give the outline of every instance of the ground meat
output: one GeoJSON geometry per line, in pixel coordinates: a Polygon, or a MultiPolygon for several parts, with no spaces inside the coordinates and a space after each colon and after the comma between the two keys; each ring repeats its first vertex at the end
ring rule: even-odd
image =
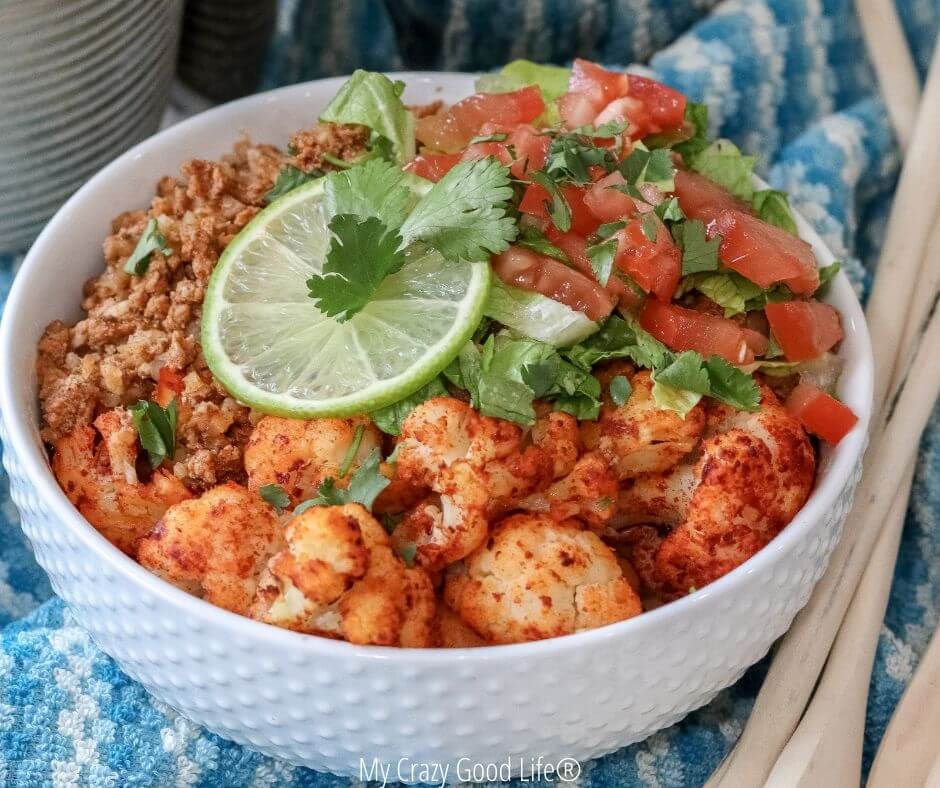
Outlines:
{"type": "Polygon", "coordinates": [[[48,326],[38,346],[37,372],[43,421],[42,438],[50,444],[95,420],[102,412],[152,398],[160,368],[172,369],[184,383],[180,395],[180,416],[173,473],[195,492],[228,480],[244,481],[242,449],[251,429],[250,410],[234,401],[213,378],[204,361],[199,342],[201,307],[208,279],[224,248],[261,208],[281,169],[290,161],[303,169],[331,167],[321,156],[327,152],[341,158],[353,158],[364,151],[369,135],[366,127],[318,124],[292,138],[293,160],[274,147],[239,140],[232,153],[215,162],[195,159],[182,164],[180,178],[163,177],[148,209],[123,212],[112,221],[111,233],[103,243],[105,271],[85,284],[82,305],[87,315],[72,327],[57,321],[48,326]],[[139,277],[125,273],[123,267],[152,217],[172,250],[170,254],[152,253],[147,271],[139,277]]]}
{"type": "Polygon", "coordinates": [[[330,169],[331,166],[325,155],[348,161],[356,159],[366,151],[371,131],[366,126],[349,124],[345,125],[326,123],[318,123],[310,128],[297,133],[291,138],[289,149],[293,155],[290,164],[305,172],[330,169]]]}

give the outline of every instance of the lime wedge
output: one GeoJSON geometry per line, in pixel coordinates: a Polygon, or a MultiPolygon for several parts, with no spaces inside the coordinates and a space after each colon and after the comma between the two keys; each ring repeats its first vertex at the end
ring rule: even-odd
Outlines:
{"type": "Polygon", "coordinates": [[[446,260],[431,248],[409,249],[404,267],[384,280],[368,305],[344,323],[322,314],[308,295],[307,278],[320,272],[330,245],[329,218],[323,208],[323,182],[314,181],[288,193],[263,210],[228,245],[211,277],[204,304],[202,327],[203,353],[214,376],[240,401],[266,413],[298,418],[353,415],[372,411],[410,395],[441,372],[470,338],[481,319],[490,284],[490,265],[446,260]]]}

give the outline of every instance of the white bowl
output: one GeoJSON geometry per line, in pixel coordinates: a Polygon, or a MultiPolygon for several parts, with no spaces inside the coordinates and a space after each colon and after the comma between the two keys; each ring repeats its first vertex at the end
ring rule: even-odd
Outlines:
{"type": "MultiPolygon", "coordinates": [[[[837,276],[828,298],[841,312],[846,335],[840,352],[846,364],[838,393],[859,417],[859,425],[833,449],[824,449],[814,493],[792,523],[765,549],[727,576],[679,601],[627,621],[572,636],[534,643],[469,650],[405,650],[357,646],[281,630],[220,610],[161,581],[114,548],[79,515],[56,484],[40,439],[34,365],[36,342],[51,319],[78,319],[81,284],[102,269],[101,246],[114,214],[149,203],[157,179],[193,156],[212,158],[226,152],[242,130],[258,140],[284,144],[290,132],[311,123],[343,80],[331,79],[281,89],[221,106],[154,136],[114,161],[76,193],[49,223],[23,263],[10,294],[0,331],[0,407],[5,443],[4,459],[25,530],[55,589],[103,649],[155,696],[218,734],[298,764],[355,777],[376,758],[392,768],[392,777],[412,782],[422,775],[408,772],[408,764],[435,763],[450,766],[449,780],[464,778],[469,764],[513,762],[518,775],[521,759],[593,758],[650,735],[705,703],[767,652],[808,598],[836,543],[858,479],[871,404],[872,368],[870,344],[861,309],[845,276],[837,276]]],[[[403,73],[409,102],[460,98],[473,90],[470,75],[403,73]]],[[[833,257],[800,217],[799,228],[824,265],[833,257]]]]}

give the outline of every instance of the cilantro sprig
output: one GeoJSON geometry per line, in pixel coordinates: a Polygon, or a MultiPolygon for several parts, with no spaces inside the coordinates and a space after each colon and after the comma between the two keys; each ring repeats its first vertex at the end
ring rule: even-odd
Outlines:
{"type": "Polygon", "coordinates": [[[154,252],[158,252],[166,256],[172,255],[172,249],[165,238],[159,230],[158,221],[154,218],[150,218],[132,253],[125,263],[123,268],[124,272],[131,275],[140,276],[144,275],[148,269],[154,252]]]}
{"type": "Polygon", "coordinates": [[[336,487],[336,480],[332,477],[328,477],[319,485],[317,496],[302,502],[294,509],[294,515],[300,514],[313,506],[337,506],[352,503],[358,503],[371,511],[374,501],[390,482],[380,471],[381,455],[379,449],[374,449],[359,467],[351,476],[347,488],[336,487]]]}
{"type": "Polygon", "coordinates": [[[178,420],[178,405],[175,398],[164,408],[154,401],[141,400],[129,409],[143,449],[147,452],[149,461],[153,469],[160,467],[166,459],[172,459],[175,453],[176,441],[176,431],[178,420]]]}
{"type": "Polygon", "coordinates": [[[386,277],[400,271],[407,259],[407,249],[418,242],[436,249],[444,258],[471,261],[487,261],[490,255],[505,250],[518,233],[514,220],[506,214],[512,193],[509,170],[492,157],[458,164],[415,203],[405,175],[395,165],[376,159],[326,177],[324,185],[324,207],[332,217],[329,223],[332,239],[322,271],[306,280],[310,296],[324,314],[342,322],[351,318],[372,299],[386,277]]]}

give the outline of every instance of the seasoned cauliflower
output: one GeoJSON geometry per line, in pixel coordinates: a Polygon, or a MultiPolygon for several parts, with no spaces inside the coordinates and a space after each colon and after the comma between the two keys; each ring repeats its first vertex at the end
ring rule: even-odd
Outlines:
{"type": "Polygon", "coordinates": [[[558,476],[570,470],[577,456],[579,445],[576,419],[564,413],[546,413],[541,416],[528,437],[519,426],[506,421],[480,415],[468,404],[455,398],[437,397],[417,406],[405,420],[396,452],[396,478],[400,484],[430,490],[429,497],[409,510],[392,537],[397,546],[415,545],[417,563],[433,572],[466,556],[486,539],[489,519],[514,506],[519,499],[548,485],[558,476]]]}
{"type": "Polygon", "coordinates": [[[445,604],[439,603],[437,609],[437,638],[436,645],[445,648],[472,648],[490,645],[487,641],[472,629],[455,613],[445,604]]]}
{"type": "Polygon", "coordinates": [[[51,468],[66,495],[84,517],[107,539],[126,554],[133,555],[140,537],[152,528],[169,507],[193,496],[180,480],[162,468],[154,471],[148,481],[138,479],[136,464],[138,450],[137,433],[127,411],[118,408],[100,415],[93,426],[81,426],[55,442],[51,468]]]}
{"type": "MultiPolygon", "coordinates": [[[[650,371],[641,371],[629,377],[632,387],[631,397],[622,405],[618,406],[610,400],[609,394],[604,397],[598,421],[584,421],[581,426],[581,435],[586,448],[600,452],[622,480],[644,473],[665,471],[677,464],[696,447],[705,427],[705,408],[700,402],[683,418],[673,411],[661,409],[652,396],[653,383],[650,371]]],[[[630,364],[612,368],[617,375],[629,372],[630,364]]]]}
{"type": "Polygon", "coordinates": [[[181,502],[170,508],[149,534],[140,540],[137,559],[143,566],[169,582],[216,605],[236,613],[247,614],[254,598],[260,574],[267,561],[282,543],[280,526],[275,511],[255,493],[233,482],[227,482],[205,492],[197,499],[181,502]]]}
{"type": "Polygon", "coordinates": [[[766,386],[761,386],[761,410],[753,414],[716,403],[708,404],[708,435],[701,445],[700,456],[686,460],[668,472],[643,475],[627,481],[620,491],[615,528],[623,528],[639,523],[657,523],[675,527],[655,553],[655,582],[671,595],[683,595],[691,588],[699,588],[730,571],[762,548],[788,524],[803,505],[811,490],[815,469],[815,455],[805,432],[766,386]]]}
{"type": "Polygon", "coordinates": [[[600,530],[616,514],[618,489],[618,480],[606,462],[596,453],[587,453],[578,460],[569,474],[550,485],[546,490],[532,494],[519,503],[519,508],[538,513],[544,513],[559,521],[575,518],[581,520],[596,530],[600,530]]]}
{"type": "Polygon", "coordinates": [[[431,646],[434,636],[435,596],[430,580],[422,570],[407,567],[393,551],[385,530],[360,504],[348,504],[341,506],[312,506],[290,520],[284,533],[286,547],[272,557],[251,615],[266,622],[298,631],[343,639],[353,643],[409,647],[431,646]]]}
{"type": "Polygon", "coordinates": [[[444,590],[444,601],[478,634],[495,643],[523,642],[569,634],[630,618],[641,612],[640,600],[623,575],[615,554],[592,532],[582,529],[576,521],[557,522],[546,516],[518,513],[507,518],[495,527],[486,543],[461,562],[448,569],[444,590]]]}
{"type": "Polygon", "coordinates": [[[268,484],[278,484],[285,490],[294,506],[306,499],[316,496],[319,485],[328,477],[335,478],[337,487],[344,487],[348,482],[348,477],[338,478],[341,465],[357,433],[361,430],[361,438],[348,473],[355,470],[381,442],[381,434],[368,417],[357,417],[344,419],[328,418],[301,420],[264,415],[256,424],[244,452],[244,462],[248,477],[248,487],[253,490],[268,484]]]}

